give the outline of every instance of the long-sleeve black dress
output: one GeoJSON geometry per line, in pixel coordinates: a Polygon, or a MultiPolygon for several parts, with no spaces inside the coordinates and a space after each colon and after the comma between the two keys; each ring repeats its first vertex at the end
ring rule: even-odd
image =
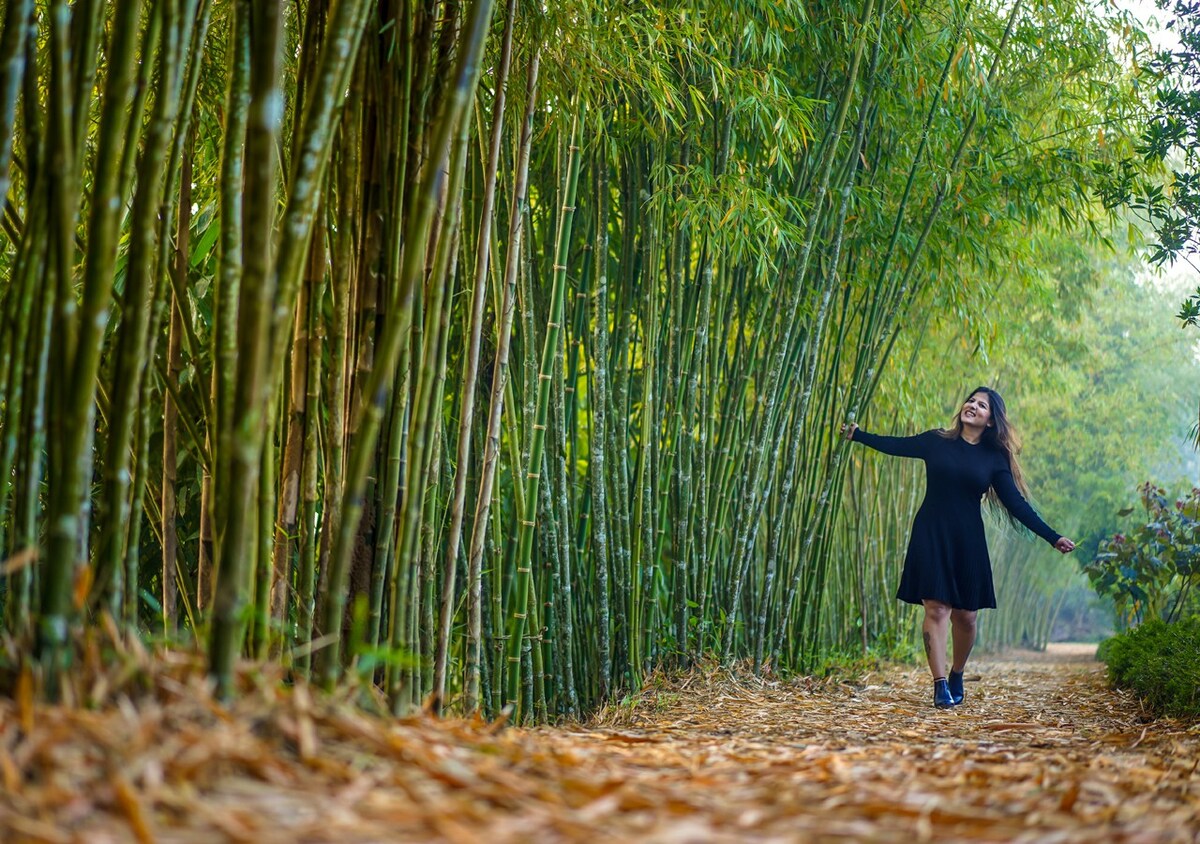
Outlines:
{"type": "Polygon", "coordinates": [[[960,437],[948,438],[934,429],[912,437],[893,437],[874,435],[857,428],[852,439],[886,454],[923,460],[926,467],[926,494],[914,520],[897,598],[918,605],[925,599],[937,600],[958,609],[971,610],[996,607],[992,573],[981,512],[981,500],[991,486],[1007,510],[1033,532],[1053,545],[1060,537],[1038,515],[1016,487],[1006,455],[998,447],[984,443],[972,444],[960,437]]]}

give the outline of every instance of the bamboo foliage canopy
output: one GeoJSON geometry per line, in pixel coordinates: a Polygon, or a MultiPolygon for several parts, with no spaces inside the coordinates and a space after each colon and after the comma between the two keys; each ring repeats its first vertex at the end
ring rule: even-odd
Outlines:
{"type": "Polygon", "coordinates": [[[0,320],[0,592],[6,629],[39,665],[49,695],[67,690],[79,632],[111,617],[123,635],[200,642],[226,695],[239,657],[277,660],[330,686],[350,671],[379,685],[395,712],[421,703],[536,718],[576,714],[638,684],[649,668],[711,654],[802,670],[820,655],[827,585],[845,581],[834,527],[847,467],[836,425],[870,406],[893,348],[929,309],[961,309],[971,279],[992,277],[1029,228],[1089,222],[1094,164],[1123,150],[1122,113],[1137,102],[1130,67],[1110,52],[1124,22],[1070,2],[728,2],[724,4],[401,0],[7,0],[0,35],[0,320]]]}

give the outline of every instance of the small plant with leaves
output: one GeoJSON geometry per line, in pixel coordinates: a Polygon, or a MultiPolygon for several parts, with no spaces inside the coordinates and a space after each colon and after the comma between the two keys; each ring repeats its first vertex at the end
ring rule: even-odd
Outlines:
{"type": "MultiPolygon", "coordinates": [[[[1146,519],[1127,533],[1116,533],[1101,541],[1095,558],[1083,566],[1097,593],[1112,597],[1122,622],[1136,625],[1153,618],[1161,618],[1169,623],[1178,619],[1193,597],[1193,589],[1200,577],[1200,488],[1194,488],[1186,495],[1171,501],[1164,489],[1148,482],[1138,487],[1146,519]]],[[[1132,514],[1134,507],[1119,512],[1122,517],[1132,514]]]]}

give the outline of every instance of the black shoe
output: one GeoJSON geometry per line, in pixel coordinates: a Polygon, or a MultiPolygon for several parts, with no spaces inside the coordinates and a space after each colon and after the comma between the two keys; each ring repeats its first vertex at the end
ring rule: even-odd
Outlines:
{"type": "Polygon", "coordinates": [[[962,704],[964,699],[964,687],[963,682],[964,678],[962,672],[956,672],[952,670],[947,679],[947,683],[952,702],[956,706],[962,704]]]}
{"type": "Polygon", "coordinates": [[[955,705],[945,678],[934,679],[933,702],[934,706],[939,709],[950,709],[955,705]]]}

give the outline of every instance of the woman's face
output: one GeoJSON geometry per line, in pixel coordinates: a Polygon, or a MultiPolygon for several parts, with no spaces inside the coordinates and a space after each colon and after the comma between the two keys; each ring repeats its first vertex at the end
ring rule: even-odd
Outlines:
{"type": "Polygon", "coordinates": [[[963,425],[982,429],[991,426],[992,411],[990,399],[986,393],[978,392],[971,395],[963,405],[960,411],[960,419],[963,425]]]}

